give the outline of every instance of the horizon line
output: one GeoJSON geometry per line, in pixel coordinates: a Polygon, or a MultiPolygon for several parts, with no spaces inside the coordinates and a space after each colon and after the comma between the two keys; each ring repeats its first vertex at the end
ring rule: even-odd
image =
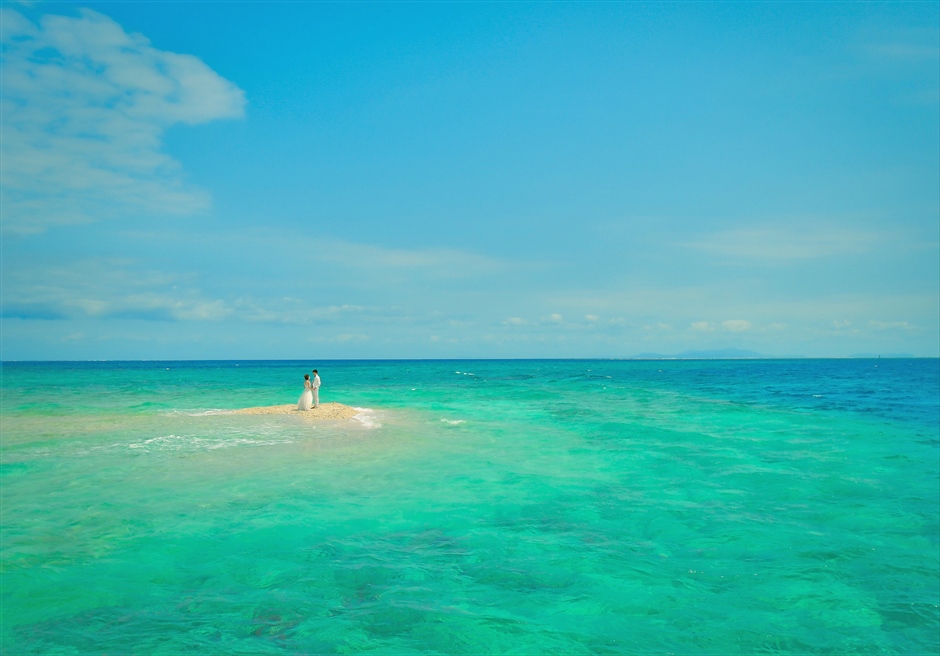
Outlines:
{"type": "Polygon", "coordinates": [[[11,363],[78,363],[133,362],[137,363],[148,362],[299,362],[303,361],[328,362],[436,362],[459,361],[617,361],[717,361],[740,360],[867,360],[890,359],[895,360],[914,359],[923,360],[940,359],[940,356],[890,355],[827,356],[666,356],[656,357],[629,356],[587,357],[530,357],[508,358],[466,357],[442,358],[297,358],[197,358],[191,359],[171,358],[123,359],[72,359],[68,360],[54,359],[47,360],[25,359],[0,360],[0,365],[11,363]]]}

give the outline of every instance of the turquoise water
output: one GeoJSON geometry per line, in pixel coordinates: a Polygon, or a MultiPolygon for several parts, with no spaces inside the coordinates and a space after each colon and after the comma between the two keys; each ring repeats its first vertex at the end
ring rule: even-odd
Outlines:
{"type": "Polygon", "coordinates": [[[8,654],[558,653],[563,654],[936,654],[940,648],[940,363],[936,360],[795,360],[791,361],[544,361],[4,363],[2,384],[2,621],[0,647],[8,654]],[[294,416],[232,415],[224,409],[297,402],[304,374],[316,365],[322,374],[321,399],[366,408],[355,421],[313,423],[294,416]]]}

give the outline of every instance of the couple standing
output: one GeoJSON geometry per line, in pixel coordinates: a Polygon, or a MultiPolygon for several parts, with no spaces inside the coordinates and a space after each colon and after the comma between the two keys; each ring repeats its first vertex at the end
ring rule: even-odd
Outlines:
{"type": "Polygon", "coordinates": [[[313,376],[312,381],[309,374],[304,374],[304,390],[298,402],[298,410],[310,410],[311,406],[315,408],[319,406],[318,391],[321,384],[320,378],[316,369],[312,371],[313,376]]]}

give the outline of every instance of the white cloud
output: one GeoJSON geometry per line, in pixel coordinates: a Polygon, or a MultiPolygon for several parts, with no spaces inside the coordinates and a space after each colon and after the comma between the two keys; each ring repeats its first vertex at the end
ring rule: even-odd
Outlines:
{"type": "Polygon", "coordinates": [[[2,193],[4,231],[22,234],[41,231],[50,226],[88,222],[103,218],[143,214],[186,214],[206,209],[210,201],[207,193],[184,183],[179,164],[161,150],[164,129],[176,123],[196,124],[244,115],[244,93],[194,56],[157,50],[141,34],[128,34],[114,20],[85,8],[75,17],[44,15],[38,27],[13,10],[2,8],[2,82],[3,176],[2,193]]]}
{"type": "Polygon", "coordinates": [[[133,271],[132,262],[121,260],[95,259],[66,265],[37,268],[19,267],[4,273],[3,316],[31,319],[64,319],[81,316],[129,318],[151,320],[217,321],[230,316],[233,311],[232,305],[218,299],[209,299],[187,282],[186,276],[133,271]]]}
{"type": "Polygon", "coordinates": [[[334,324],[348,321],[356,316],[357,323],[394,315],[394,308],[368,308],[353,304],[315,306],[301,299],[289,297],[259,301],[249,298],[211,298],[200,290],[195,276],[141,270],[134,261],[111,259],[88,259],[79,262],[40,267],[12,266],[4,272],[2,317],[27,319],[124,318],[154,321],[219,321],[225,319],[259,323],[290,324],[334,324]]]}
{"type": "Polygon", "coordinates": [[[905,329],[910,329],[911,327],[907,321],[891,321],[887,322],[879,321],[869,321],[869,325],[878,330],[905,329]]]}
{"type": "Polygon", "coordinates": [[[592,314],[588,314],[586,315],[585,316],[585,320],[589,322],[595,322],[599,321],[600,317],[597,315],[592,314]]]}
{"type": "Polygon", "coordinates": [[[777,263],[839,255],[863,254],[869,252],[875,245],[888,239],[887,235],[872,232],[856,231],[841,229],[823,229],[808,226],[790,229],[784,229],[772,227],[734,230],[712,234],[698,241],[684,244],[684,246],[722,257],[743,260],[753,263],[777,263]]]}
{"type": "Polygon", "coordinates": [[[714,330],[718,325],[699,318],[704,316],[747,317],[756,325],[765,326],[786,323],[790,328],[824,323],[829,327],[834,317],[853,322],[856,326],[867,323],[871,317],[904,317],[911,322],[917,317],[916,324],[934,325],[940,310],[940,298],[933,288],[917,293],[888,292],[877,294],[826,294],[800,299],[782,299],[740,282],[680,287],[645,287],[639,284],[626,284],[620,289],[610,290],[583,288],[554,292],[544,301],[545,306],[575,312],[598,311],[617,317],[629,312],[630,322],[639,321],[645,324],[661,321],[700,330],[714,330]]]}
{"type": "Polygon", "coordinates": [[[312,306],[306,302],[295,299],[284,299],[280,302],[276,301],[268,301],[263,304],[251,299],[240,298],[231,303],[234,312],[233,318],[259,323],[302,324],[314,323],[323,324],[340,322],[357,315],[361,320],[374,309],[361,306],[348,304],[337,306],[312,306]]]}
{"type": "Polygon", "coordinates": [[[934,45],[928,45],[908,43],[884,43],[870,46],[868,51],[877,56],[893,60],[923,61],[936,62],[940,57],[940,49],[934,45]]]}
{"type": "Polygon", "coordinates": [[[342,333],[338,334],[319,334],[309,337],[307,341],[319,344],[333,344],[362,343],[367,342],[371,340],[371,336],[366,334],[354,333],[342,333]]]}
{"type": "Polygon", "coordinates": [[[336,340],[340,342],[361,341],[367,341],[372,338],[369,335],[356,333],[342,333],[336,336],[336,340]]]}
{"type": "Polygon", "coordinates": [[[334,263],[342,266],[366,269],[383,269],[390,271],[422,270],[426,272],[433,270],[435,278],[475,277],[505,270],[509,266],[507,262],[468,251],[452,249],[405,249],[384,247],[368,244],[328,239],[311,240],[307,252],[307,257],[312,260],[334,263]]]}
{"type": "Polygon", "coordinates": [[[752,326],[751,322],[744,320],[726,320],[721,324],[724,329],[733,332],[741,332],[749,330],[752,326]]]}
{"type": "Polygon", "coordinates": [[[189,231],[185,234],[171,233],[157,230],[124,232],[137,239],[168,249],[189,249],[201,240],[212,240],[216,254],[228,254],[230,265],[241,269],[246,257],[257,263],[265,262],[264,268],[271,267],[292,270],[305,279],[317,280],[317,286],[336,285],[341,287],[425,294],[430,287],[449,287],[450,281],[493,278],[527,270],[526,264],[465,250],[438,248],[413,249],[386,247],[367,243],[347,241],[314,234],[295,234],[291,231],[266,228],[209,233],[189,231]]]}

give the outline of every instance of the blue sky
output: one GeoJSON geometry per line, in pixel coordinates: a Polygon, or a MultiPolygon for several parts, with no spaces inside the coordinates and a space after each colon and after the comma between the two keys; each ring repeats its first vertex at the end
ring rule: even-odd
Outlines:
{"type": "Polygon", "coordinates": [[[940,355],[940,11],[939,3],[51,3],[2,3],[2,358],[9,359],[600,357],[736,348],[777,356],[845,356],[861,353],[940,355]]]}

